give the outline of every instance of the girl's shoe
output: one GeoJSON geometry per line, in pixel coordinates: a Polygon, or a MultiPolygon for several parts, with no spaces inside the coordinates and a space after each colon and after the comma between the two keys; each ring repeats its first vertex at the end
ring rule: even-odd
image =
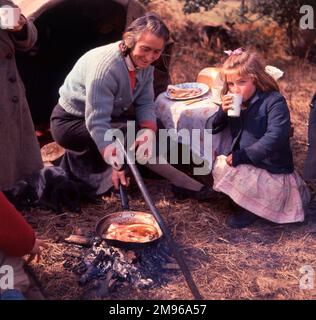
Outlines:
{"type": "Polygon", "coordinates": [[[208,186],[204,186],[198,191],[194,191],[173,185],[172,184],[171,189],[176,199],[180,200],[184,200],[190,198],[195,199],[199,201],[206,201],[214,199],[214,198],[217,193],[217,192],[212,189],[212,188],[208,186]]]}
{"type": "Polygon", "coordinates": [[[258,218],[256,215],[244,209],[235,213],[227,219],[227,225],[232,228],[239,229],[246,227],[254,223],[258,218]]]}

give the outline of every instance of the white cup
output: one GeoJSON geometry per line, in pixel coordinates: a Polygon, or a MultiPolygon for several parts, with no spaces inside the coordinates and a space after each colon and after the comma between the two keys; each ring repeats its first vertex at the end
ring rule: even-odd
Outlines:
{"type": "Polygon", "coordinates": [[[224,87],[220,85],[216,85],[211,87],[212,97],[212,101],[216,103],[221,103],[221,93],[223,88],[224,87]]]}
{"type": "Polygon", "coordinates": [[[230,96],[233,98],[232,105],[232,109],[229,109],[227,113],[229,117],[238,117],[240,116],[242,101],[243,99],[241,95],[237,94],[232,94],[230,93],[226,95],[229,96],[230,96]]]}
{"type": "Polygon", "coordinates": [[[21,9],[17,7],[5,6],[1,6],[0,9],[0,28],[3,29],[14,29],[18,24],[20,17],[21,13],[21,9]]]}

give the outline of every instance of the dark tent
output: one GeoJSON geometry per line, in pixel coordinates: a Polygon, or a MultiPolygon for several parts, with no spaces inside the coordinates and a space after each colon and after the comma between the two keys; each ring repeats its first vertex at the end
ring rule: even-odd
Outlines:
{"type": "MultiPolygon", "coordinates": [[[[33,120],[36,125],[47,125],[52,110],[58,99],[58,90],[66,76],[80,56],[92,48],[116,41],[120,39],[125,28],[132,21],[145,13],[145,9],[138,1],[132,0],[42,0],[27,1],[14,1],[21,7],[24,14],[33,19],[38,31],[38,40],[36,45],[30,52],[17,54],[18,67],[27,91],[27,97],[30,107],[33,120]]],[[[168,68],[170,53],[172,45],[170,43],[161,59],[157,62],[155,74],[155,90],[156,96],[164,90],[169,80],[168,68]]]]}

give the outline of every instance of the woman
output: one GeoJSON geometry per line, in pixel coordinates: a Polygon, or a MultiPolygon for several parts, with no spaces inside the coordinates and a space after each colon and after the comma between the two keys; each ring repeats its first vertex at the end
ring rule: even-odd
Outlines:
{"type": "MultiPolygon", "coordinates": [[[[35,26],[22,15],[21,15],[17,25],[12,29],[0,29],[0,81],[1,85],[0,106],[0,142],[1,146],[0,159],[1,174],[0,175],[0,191],[8,189],[14,186],[16,182],[37,171],[42,168],[42,164],[39,147],[35,134],[34,128],[25,95],[25,89],[17,69],[15,58],[15,50],[26,51],[32,48],[36,41],[37,37],[37,32],[35,26]]],[[[17,7],[11,1],[5,0],[0,0],[0,7],[5,6],[17,7]]]]}
{"type": "MultiPolygon", "coordinates": [[[[61,165],[71,179],[77,182],[81,188],[81,192],[89,198],[93,198],[108,191],[113,185],[118,189],[119,182],[126,186],[125,172],[118,165],[122,157],[112,142],[105,140],[105,135],[114,127],[124,126],[127,120],[136,119],[136,127],[140,130],[136,139],[130,147],[136,151],[136,159],[142,164],[147,164],[153,153],[153,146],[155,141],[156,121],[154,101],[153,76],[154,67],[150,65],[160,57],[169,38],[169,30],[158,16],[152,13],[148,13],[137,19],[125,30],[122,41],[97,48],[90,51],[80,58],[66,79],[60,90],[60,99],[51,116],[51,131],[56,142],[66,149],[61,165]]],[[[190,194],[199,198],[208,197],[208,189],[204,188],[202,184],[192,179],[168,164],[161,165],[151,165],[150,169],[168,179],[176,186],[185,186],[190,194]]]]}
{"type": "MultiPolygon", "coordinates": [[[[79,183],[84,194],[91,196],[99,195],[107,191],[114,184],[117,188],[119,180],[125,186],[126,180],[124,171],[117,164],[117,150],[112,142],[104,140],[105,133],[114,126],[113,122],[125,123],[127,119],[136,119],[131,114],[130,106],[134,104],[137,126],[143,130],[136,140],[133,147],[137,148],[142,141],[152,142],[156,128],[156,121],[154,105],[153,76],[154,68],[150,65],[159,58],[169,37],[169,30],[157,15],[150,13],[134,21],[126,30],[121,41],[93,49],[80,58],[68,76],[59,91],[60,97],[57,105],[54,109],[51,118],[51,130],[55,141],[66,149],[61,165],[73,180],[79,183]]],[[[146,143],[148,159],[152,153],[152,143],[146,143]]]]}

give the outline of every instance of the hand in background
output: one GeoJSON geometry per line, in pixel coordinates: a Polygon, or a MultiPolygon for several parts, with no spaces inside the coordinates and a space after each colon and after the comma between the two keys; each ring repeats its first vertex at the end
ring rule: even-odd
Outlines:
{"type": "Polygon", "coordinates": [[[22,15],[21,14],[18,22],[18,23],[14,28],[9,31],[12,32],[13,32],[13,33],[21,31],[23,29],[27,22],[27,19],[22,15]]]}
{"type": "Polygon", "coordinates": [[[112,168],[116,171],[120,171],[124,162],[124,156],[123,154],[118,147],[115,142],[113,142],[104,149],[103,154],[103,158],[106,163],[112,166],[112,168]]]}
{"type": "Polygon", "coordinates": [[[226,95],[222,97],[222,108],[225,113],[229,112],[227,111],[231,109],[232,109],[233,97],[229,95],[226,95]]]}
{"type": "Polygon", "coordinates": [[[128,187],[130,183],[130,180],[127,176],[126,178],[126,173],[124,170],[118,171],[114,169],[112,171],[112,182],[116,190],[118,190],[120,184],[124,186],[128,187]]]}
{"type": "Polygon", "coordinates": [[[146,164],[152,156],[153,155],[153,151],[155,138],[155,133],[153,130],[149,129],[146,128],[139,131],[137,137],[135,141],[130,148],[131,152],[136,150],[136,160],[141,164],[146,164]]]}
{"type": "Polygon", "coordinates": [[[226,159],[226,161],[227,165],[232,166],[233,162],[233,155],[231,154],[229,154],[226,159]]]}
{"type": "Polygon", "coordinates": [[[30,253],[30,255],[27,260],[26,263],[28,264],[35,259],[36,259],[36,262],[39,263],[41,258],[42,248],[48,248],[48,244],[44,241],[39,239],[36,239],[32,250],[30,253]]]}

